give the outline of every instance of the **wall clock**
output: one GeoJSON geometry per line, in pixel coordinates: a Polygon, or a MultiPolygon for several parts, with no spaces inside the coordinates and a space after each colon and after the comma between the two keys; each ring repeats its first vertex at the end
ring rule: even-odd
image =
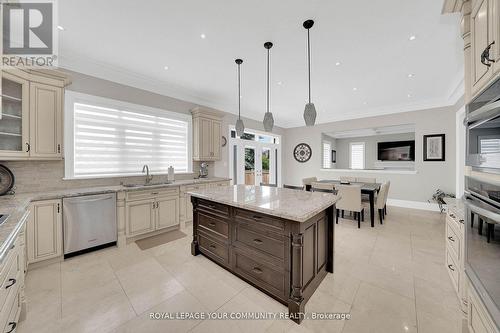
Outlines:
{"type": "Polygon", "coordinates": [[[312,155],[312,150],[310,146],[308,144],[304,143],[299,143],[295,148],[293,153],[294,155],[295,160],[301,163],[307,162],[311,157],[312,155]]]}

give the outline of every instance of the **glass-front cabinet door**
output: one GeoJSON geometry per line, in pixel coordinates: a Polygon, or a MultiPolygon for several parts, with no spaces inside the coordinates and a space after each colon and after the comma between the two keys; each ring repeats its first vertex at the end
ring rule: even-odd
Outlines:
{"type": "Polygon", "coordinates": [[[0,154],[5,157],[25,157],[29,155],[29,91],[29,81],[6,72],[1,72],[1,85],[0,89],[1,97],[0,126],[0,154]]]}

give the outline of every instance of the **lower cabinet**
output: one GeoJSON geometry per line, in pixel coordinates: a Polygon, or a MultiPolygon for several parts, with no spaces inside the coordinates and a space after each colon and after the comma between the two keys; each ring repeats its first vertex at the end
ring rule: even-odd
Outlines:
{"type": "Polygon", "coordinates": [[[469,332],[478,333],[499,333],[499,331],[488,313],[476,291],[473,285],[468,280],[468,324],[469,332]]]}
{"type": "Polygon", "coordinates": [[[31,213],[27,225],[27,241],[28,263],[33,263],[61,256],[63,254],[62,241],[62,201],[58,199],[56,200],[51,200],[32,202],[30,209],[31,213]]]}
{"type": "Polygon", "coordinates": [[[156,192],[139,192],[129,195],[129,199],[125,202],[126,210],[126,233],[127,237],[131,237],[174,226],[179,225],[180,221],[179,216],[179,196],[178,191],[173,192],[171,190],[164,195],[160,191],[156,192]],[[139,200],[133,200],[133,198],[143,198],[139,200]]]}
{"type": "Polygon", "coordinates": [[[180,217],[181,221],[186,222],[191,222],[193,219],[193,207],[191,201],[191,196],[188,195],[187,192],[197,190],[222,186],[229,186],[231,181],[217,181],[219,182],[214,182],[203,184],[198,184],[182,186],[180,188],[180,217]]]}
{"type": "Polygon", "coordinates": [[[7,253],[4,260],[0,265],[0,329],[4,332],[14,332],[18,324],[24,299],[24,284],[25,268],[24,264],[25,242],[25,226],[23,226],[10,250],[7,253]]]}

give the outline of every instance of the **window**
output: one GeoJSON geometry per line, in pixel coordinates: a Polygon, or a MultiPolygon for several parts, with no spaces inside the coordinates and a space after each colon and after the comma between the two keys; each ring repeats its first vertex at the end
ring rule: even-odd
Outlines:
{"type": "Polygon", "coordinates": [[[350,168],[353,169],[364,169],[365,165],[365,143],[363,142],[360,142],[356,143],[350,143],[350,168]]]}
{"type": "Polygon", "coordinates": [[[152,173],[167,173],[169,166],[173,166],[176,173],[191,172],[192,168],[191,155],[191,116],[123,102],[66,91],[65,124],[65,178],[94,178],[114,176],[128,176],[141,175],[143,165],[148,164],[152,173]]]}
{"type": "Polygon", "coordinates": [[[329,142],[323,142],[323,168],[331,168],[331,143],[329,142]]]}
{"type": "Polygon", "coordinates": [[[479,141],[480,145],[479,150],[481,154],[487,154],[496,153],[500,152],[500,138],[495,138],[489,137],[491,138],[485,137],[479,137],[479,141]]]}

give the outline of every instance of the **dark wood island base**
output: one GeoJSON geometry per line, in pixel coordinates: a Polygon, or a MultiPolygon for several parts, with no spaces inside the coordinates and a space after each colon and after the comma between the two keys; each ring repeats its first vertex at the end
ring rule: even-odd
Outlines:
{"type": "Polygon", "coordinates": [[[288,306],[290,319],[300,324],[305,315],[305,305],[328,272],[333,274],[334,248],[334,221],[335,203],[304,222],[299,222],[239,208],[191,196],[193,211],[193,240],[191,246],[192,255],[202,254],[226,269],[282,303],[288,306]]]}

